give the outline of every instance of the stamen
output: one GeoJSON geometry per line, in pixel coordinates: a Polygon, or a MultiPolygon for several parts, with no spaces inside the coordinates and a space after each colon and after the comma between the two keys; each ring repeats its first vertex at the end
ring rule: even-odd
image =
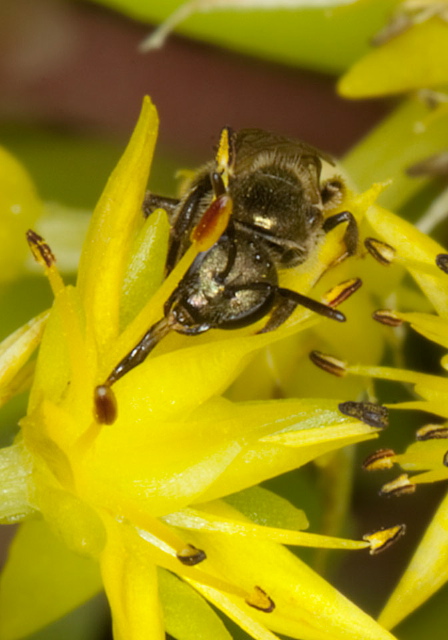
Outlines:
{"type": "Polygon", "coordinates": [[[388,469],[392,468],[395,462],[396,454],[392,449],[384,448],[378,450],[367,457],[362,464],[362,468],[367,471],[374,471],[388,469]]]}
{"type": "Polygon", "coordinates": [[[253,592],[245,601],[248,605],[256,609],[266,613],[271,613],[275,608],[275,604],[273,600],[269,597],[265,591],[258,586],[255,586],[253,592]]]}
{"type": "Polygon", "coordinates": [[[115,394],[109,385],[104,384],[96,386],[94,393],[94,407],[95,417],[98,423],[110,425],[116,422],[118,410],[115,394]]]}
{"type": "Polygon", "coordinates": [[[55,266],[56,259],[50,247],[41,236],[31,229],[26,232],[26,237],[34,258],[38,263],[44,267],[55,297],[62,292],[65,288],[63,281],[55,266]]]}
{"type": "Polygon", "coordinates": [[[414,493],[416,489],[416,485],[410,482],[409,478],[407,474],[403,474],[391,482],[384,484],[379,493],[380,496],[397,496],[397,497],[414,493]]]}
{"type": "Polygon", "coordinates": [[[386,428],[388,425],[388,411],[386,407],[374,403],[366,402],[360,402],[348,401],[339,404],[338,409],[345,415],[359,419],[366,424],[375,428],[382,429],[386,428]]]}
{"type": "Polygon", "coordinates": [[[344,377],[346,374],[346,363],[330,355],[324,354],[314,349],[309,355],[310,360],[317,366],[327,372],[338,377],[344,377]]]}
{"type": "Polygon", "coordinates": [[[422,441],[434,439],[444,439],[448,438],[448,426],[440,424],[427,424],[419,429],[416,433],[416,441],[422,441]]]}
{"type": "Polygon", "coordinates": [[[448,274],[448,254],[438,254],[435,260],[436,264],[443,272],[448,274]]]}
{"type": "Polygon", "coordinates": [[[324,297],[326,301],[330,306],[335,307],[337,306],[346,300],[362,286],[362,280],[359,278],[353,278],[337,285],[331,289],[326,293],[324,297]]]}
{"type": "Polygon", "coordinates": [[[395,543],[396,541],[406,533],[406,525],[402,524],[389,528],[382,529],[363,536],[363,540],[370,542],[370,549],[369,553],[373,555],[377,554],[385,550],[395,543]]]}
{"type": "Polygon", "coordinates": [[[365,246],[371,255],[382,265],[387,266],[391,264],[395,257],[396,251],[392,246],[377,239],[369,237],[371,238],[366,238],[364,242],[365,246]]]}
{"type": "Polygon", "coordinates": [[[197,548],[191,544],[187,544],[183,549],[176,553],[176,556],[181,563],[187,566],[194,566],[204,561],[207,557],[205,551],[197,548]]]}
{"type": "Polygon", "coordinates": [[[379,309],[372,314],[372,318],[382,324],[393,327],[397,327],[402,325],[403,321],[395,311],[387,309],[379,309]]]}

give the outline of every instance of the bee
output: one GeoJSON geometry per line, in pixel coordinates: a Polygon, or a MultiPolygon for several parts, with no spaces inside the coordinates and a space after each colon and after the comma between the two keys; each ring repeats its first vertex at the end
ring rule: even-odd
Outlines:
{"type": "Polygon", "coordinates": [[[353,215],[346,210],[325,218],[325,213],[341,199],[343,185],[340,179],[321,181],[322,160],[334,164],[331,158],[309,145],[257,129],[245,129],[235,133],[226,127],[222,131],[216,157],[199,170],[180,200],[148,194],[143,205],[145,217],[161,206],[167,211],[171,227],[165,272],[169,274],[185,254],[192,242],[192,233],[215,207],[223,203],[231,212],[226,226],[219,238],[210,248],[199,253],[165,304],[163,317],[150,328],[138,343],[111,372],[105,382],[96,389],[97,406],[102,404],[100,398],[109,397],[110,386],[136,366],[142,363],[162,338],[172,331],[188,335],[197,335],[211,329],[235,329],[248,326],[267,316],[266,323],[260,332],[272,331],[284,323],[298,305],[340,322],[346,319],[341,312],[309,297],[279,285],[279,270],[291,268],[304,263],[313,253],[321,237],[341,223],[347,223],[344,238],[346,250],[343,257],[355,254],[358,241],[358,229],[353,215]]]}

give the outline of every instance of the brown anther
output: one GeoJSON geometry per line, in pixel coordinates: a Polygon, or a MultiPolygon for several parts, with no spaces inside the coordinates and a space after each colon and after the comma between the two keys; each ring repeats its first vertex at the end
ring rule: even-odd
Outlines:
{"type": "Polygon", "coordinates": [[[444,454],[443,459],[443,465],[447,467],[448,467],[448,451],[444,454]]]}
{"type": "Polygon", "coordinates": [[[370,238],[366,238],[364,242],[365,246],[371,255],[382,265],[387,266],[391,264],[395,257],[396,251],[392,246],[386,243],[374,238],[368,237],[370,238]]]}
{"type": "Polygon", "coordinates": [[[396,455],[392,449],[384,448],[378,450],[367,457],[362,464],[362,468],[367,471],[374,471],[388,469],[392,468],[394,464],[394,459],[396,455]]]}
{"type": "Polygon", "coordinates": [[[370,543],[370,549],[369,551],[370,555],[375,555],[387,549],[391,546],[401,537],[406,533],[406,525],[402,524],[403,525],[397,525],[393,527],[381,529],[363,536],[363,540],[364,540],[370,543]]]}
{"type": "Polygon", "coordinates": [[[329,290],[325,295],[325,299],[330,306],[335,307],[337,306],[346,300],[358,290],[362,285],[362,280],[359,278],[353,278],[343,282],[329,290]]]}
{"type": "Polygon", "coordinates": [[[183,564],[187,566],[194,566],[202,562],[207,558],[206,553],[202,550],[195,547],[191,544],[187,544],[181,551],[177,552],[176,556],[179,561],[183,564]]]}
{"type": "Polygon", "coordinates": [[[444,439],[448,438],[448,426],[445,424],[428,424],[417,430],[416,435],[416,440],[421,441],[429,440],[434,439],[444,439]]]}
{"type": "Polygon", "coordinates": [[[34,258],[40,264],[49,268],[56,262],[56,259],[48,244],[44,240],[41,236],[31,229],[26,232],[26,237],[34,258]]]}
{"type": "Polygon", "coordinates": [[[98,423],[110,425],[116,422],[118,410],[115,394],[109,385],[104,384],[96,386],[94,393],[94,397],[95,417],[98,423]]]}
{"type": "Polygon", "coordinates": [[[232,210],[232,199],[225,193],[214,200],[206,210],[191,234],[192,241],[197,244],[199,251],[207,251],[221,236],[224,232],[228,224],[232,210]]]}
{"type": "Polygon", "coordinates": [[[317,366],[327,372],[338,377],[344,377],[346,374],[346,364],[342,361],[330,355],[324,354],[314,349],[309,355],[310,360],[317,366]]]}
{"type": "Polygon", "coordinates": [[[393,327],[397,327],[402,325],[403,321],[394,311],[387,309],[379,309],[372,314],[372,318],[382,324],[393,327]]]}
{"type": "Polygon", "coordinates": [[[273,600],[269,597],[265,591],[258,586],[255,586],[253,592],[245,601],[248,605],[256,609],[265,613],[271,613],[275,608],[275,604],[273,600]]]}
{"type": "Polygon", "coordinates": [[[391,482],[384,484],[379,493],[380,496],[386,496],[388,497],[393,496],[397,497],[414,493],[416,489],[416,485],[410,482],[409,478],[407,474],[403,474],[391,482]]]}
{"type": "Polygon", "coordinates": [[[437,255],[435,260],[436,264],[443,272],[448,274],[448,254],[443,254],[443,253],[437,255]]]}
{"type": "Polygon", "coordinates": [[[366,402],[360,402],[348,401],[339,404],[338,407],[341,412],[345,415],[356,418],[368,425],[375,428],[382,429],[386,428],[388,425],[388,411],[386,407],[374,403],[366,402]]]}

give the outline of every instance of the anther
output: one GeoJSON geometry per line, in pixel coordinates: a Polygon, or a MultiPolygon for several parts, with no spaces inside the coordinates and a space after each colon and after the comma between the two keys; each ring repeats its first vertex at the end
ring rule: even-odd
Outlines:
{"type": "Polygon", "coordinates": [[[382,324],[393,327],[397,327],[402,325],[403,321],[393,310],[385,309],[379,309],[372,314],[372,318],[382,324]]]}
{"type": "Polygon", "coordinates": [[[362,285],[362,280],[359,278],[353,278],[343,282],[329,290],[325,295],[325,298],[330,306],[335,307],[337,306],[346,300],[358,290],[362,285]]]}
{"type": "Polygon", "coordinates": [[[437,255],[435,260],[436,264],[443,272],[448,274],[448,254],[443,254],[443,253],[437,255]]]}
{"type": "Polygon", "coordinates": [[[364,540],[370,543],[370,548],[369,552],[372,556],[385,550],[391,546],[401,537],[406,533],[406,525],[402,524],[396,526],[379,530],[363,536],[363,540],[364,540]]]}
{"type": "Polygon", "coordinates": [[[366,402],[360,402],[348,401],[339,404],[338,409],[345,415],[356,418],[368,425],[375,428],[382,429],[386,428],[388,425],[388,411],[386,407],[374,403],[366,402]]]}
{"type": "Polygon", "coordinates": [[[443,457],[443,465],[447,467],[448,467],[448,452],[446,452],[443,457]]]}
{"type": "Polygon", "coordinates": [[[395,257],[396,251],[392,246],[377,239],[369,237],[370,238],[366,238],[364,242],[365,246],[371,255],[381,264],[387,266],[393,261],[395,257]]]}
{"type": "Polygon", "coordinates": [[[380,491],[378,495],[388,497],[393,496],[397,497],[414,493],[416,489],[416,485],[410,482],[409,478],[407,474],[403,474],[391,482],[384,484],[380,491]]]}
{"type": "Polygon", "coordinates": [[[342,361],[333,356],[321,353],[321,352],[314,350],[309,355],[310,360],[317,366],[327,372],[338,377],[344,377],[346,374],[346,364],[342,361]]]}
{"type": "Polygon", "coordinates": [[[392,449],[384,448],[378,450],[367,457],[362,464],[362,468],[367,471],[374,471],[388,469],[392,468],[394,464],[396,455],[392,449]]]}
{"type": "Polygon", "coordinates": [[[26,237],[31,250],[36,261],[49,269],[56,261],[56,259],[48,244],[44,240],[39,234],[30,229],[26,233],[26,237]]]}
{"type": "Polygon", "coordinates": [[[443,424],[428,424],[417,430],[416,435],[416,440],[421,441],[429,440],[434,439],[444,439],[448,438],[448,426],[443,424]]]}
{"type": "Polygon", "coordinates": [[[176,554],[177,559],[183,564],[187,566],[194,566],[202,562],[207,558],[206,553],[202,550],[195,547],[191,544],[187,544],[185,547],[176,554]]]}
{"type": "Polygon", "coordinates": [[[116,421],[118,412],[115,394],[109,385],[103,384],[96,387],[94,392],[94,396],[95,418],[99,424],[105,424],[109,425],[114,423],[116,421]]]}
{"type": "Polygon", "coordinates": [[[254,586],[254,590],[250,596],[245,600],[246,604],[260,611],[267,613],[271,613],[275,608],[275,604],[273,600],[269,597],[265,591],[258,586],[254,586]]]}

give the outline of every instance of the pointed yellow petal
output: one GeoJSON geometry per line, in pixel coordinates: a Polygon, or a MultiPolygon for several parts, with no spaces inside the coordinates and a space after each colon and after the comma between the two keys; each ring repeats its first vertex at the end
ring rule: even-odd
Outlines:
{"type": "Polygon", "coordinates": [[[143,225],[142,207],[157,131],[158,123],[156,111],[149,98],[145,98],[140,117],[132,137],[124,154],[110,179],[94,213],[82,254],[78,278],[78,284],[87,314],[87,321],[94,332],[98,347],[106,345],[116,336],[119,326],[119,305],[125,267],[137,228],[143,225]]]}
{"type": "Polygon", "coordinates": [[[0,387],[8,385],[27,361],[39,343],[48,318],[48,312],[44,312],[13,333],[0,344],[0,387]]]}
{"type": "Polygon", "coordinates": [[[145,637],[154,640],[164,640],[165,636],[158,593],[157,568],[145,558],[141,558],[131,553],[127,547],[125,539],[120,535],[120,525],[109,520],[107,543],[101,557],[101,572],[106,593],[112,610],[114,635],[115,640],[140,640],[145,637]]]}
{"type": "Polygon", "coordinates": [[[268,540],[279,543],[289,545],[338,549],[363,549],[369,546],[368,542],[348,540],[310,533],[306,533],[271,527],[262,526],[232,518],[230,519],[219,515],[221,511],[220,503],[212,502],[202,506],[197,510],[188,508],[164,517],[164,521],[173,526],[192,531],[197,530],[230,535],[246,536],[250,538],[261,540],[268,540]]]}
{"type": "Polygon", "coordinates": [[[17,640],[32,633],[61,617],[87,600],[101,590],[101,580],[96,563],[69,550],[61,540],[52,533],[45,522],[41,520],[31,520],[22,524],[12,544],[9,557],[1,578],[0,601],[0,637],[4,640],[17,640]]]}
{"type": "Polygon", "coordinates": [[[387,628],[392,628],[423,603],[442,586],[448,581],[448,495],[442,502],[436,514],[432,520],[419,546],[393,594],[392,594],[380,616],[379,621],[387,628]]]}

